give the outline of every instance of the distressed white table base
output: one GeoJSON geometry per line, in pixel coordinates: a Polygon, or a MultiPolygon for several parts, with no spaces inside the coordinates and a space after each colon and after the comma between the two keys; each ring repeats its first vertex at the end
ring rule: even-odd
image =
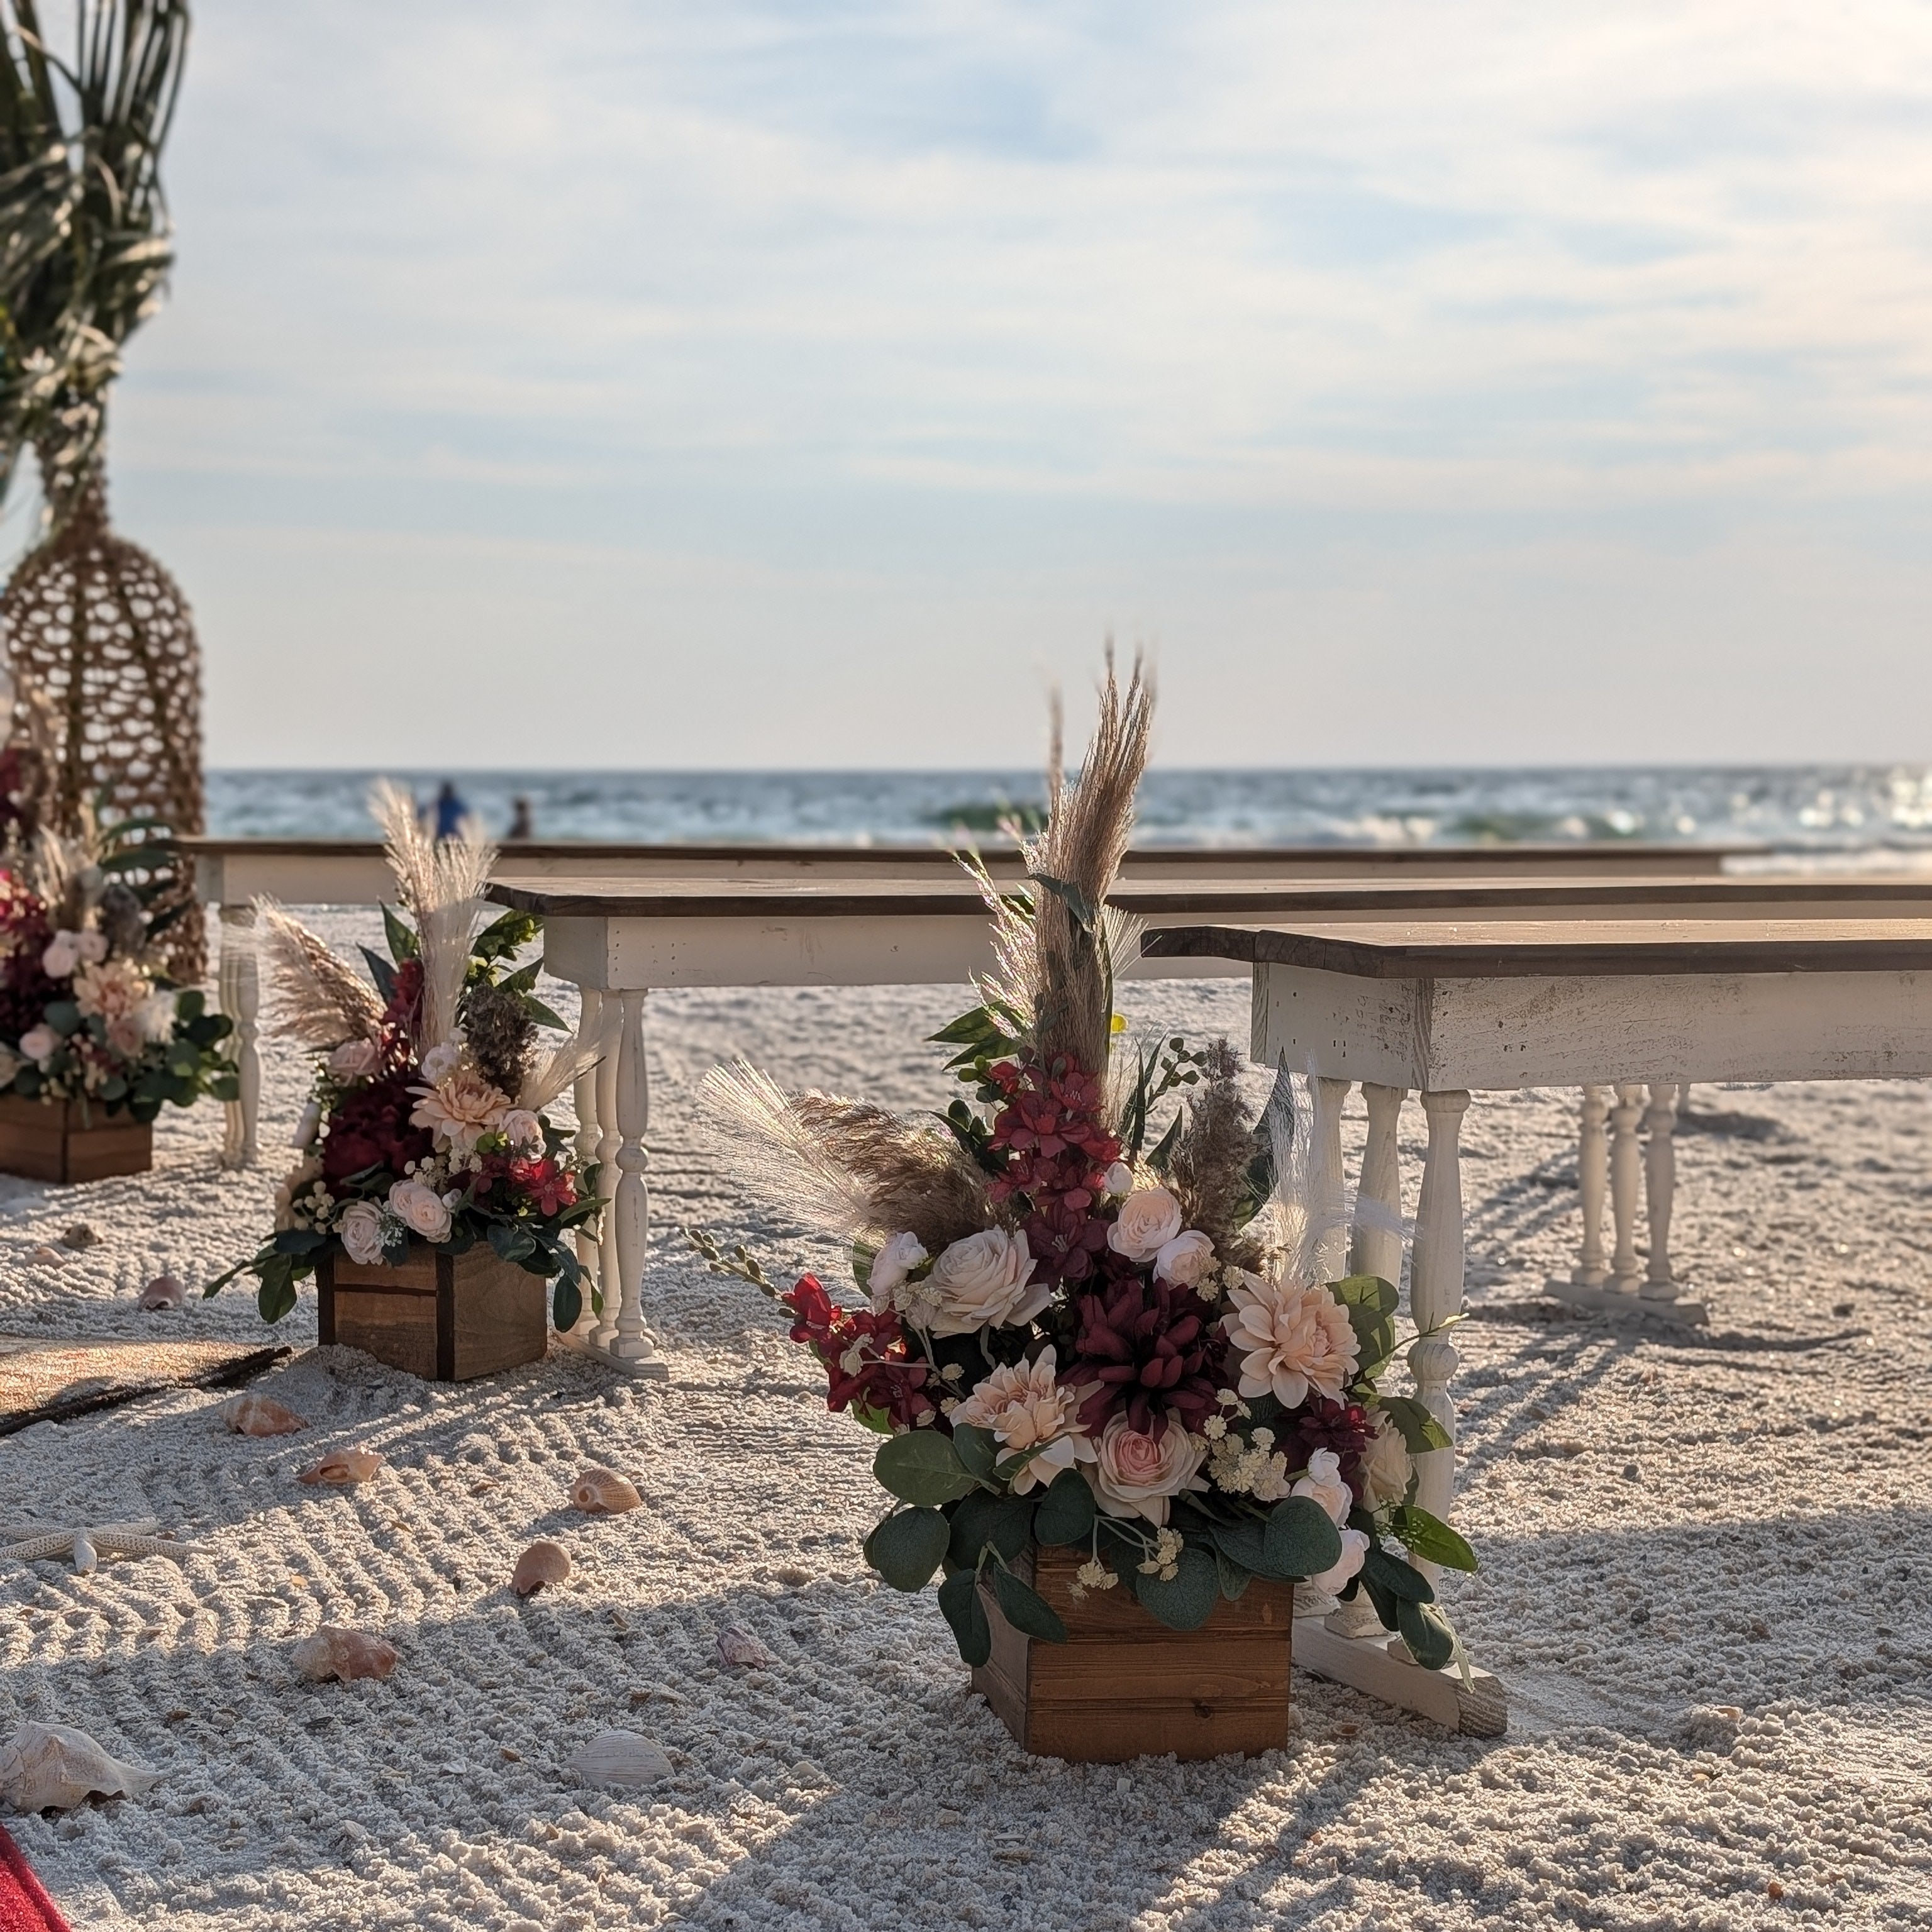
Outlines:
{"type": "Polygon", "coordinates": [[[220,1157],[223,1167],[236,1169],[253,1165],[259,1156],[258,1132],[261,1073],[258,1042],[260,994],[259,964],[252,932],[254,920],[252,908],[246,904],[223,904],[219,910],[221,946],[218,970],[218,1005],[234,1025],[230,1045],[238,1068],[239,1089],[238,1100],[226,1103],[224,1141],[220,1157]]]}

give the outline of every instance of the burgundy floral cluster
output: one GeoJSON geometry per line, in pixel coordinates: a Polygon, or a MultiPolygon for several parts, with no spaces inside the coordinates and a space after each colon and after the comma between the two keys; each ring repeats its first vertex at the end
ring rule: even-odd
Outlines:
{"type": "Polygon", "coordinates": [[[330,1117],[321,1149],[324,1176],[334,1191],[354,1175],[374,1168],[386,1170],[393,1178],[402,1178],[409,1163],[428,1160],[434,1148],[431,1132],[410,1124],[418,1098],[412,1089],[422,1082],[420,1071],[406,1066],[343,1092],[330,1117]]]}
{"type": "Polygon", "coordinates": [[[1370,1432],[1368,1413],[1360,1404],[1330,1400],[1312,1393],[1304,1406],[1294,1413],[1294,1427],[1306,1456],[1325,1448],[1336,1454],[1342,1476],[1360,1503],[1364,1494],[1363,1462],[1370,1432]]]}
{"type": "Polygon", "coordinates": [[[1071,1360],[1063,1377],[1070,1386],[1095,1385],[1079,1412],[1082,1424],[1097,1434],[1116,1411],[1125,1408],[1130,1427],[1140,1433],[1154,1434],[1164,1414],[1172,1414],[1192,1433],[1214,1409],[1226,1340],[1212,1310],[1190,1288],[1149,1277],[1136,1269],[1078,1297],[1074,1304],[1075,1330],[1071,1360]]]}
{"type": "Polygon", "coordinates": [[[1108,1224],[1094,1212],[1104,1196],[1106,1169],[1120,1155],[1120,1143],[1101,1123],[1102,1092],[1099,1080],[1063,1058],[1047,1066],[1004,1061],[990,1068],[988,1076],[1006,1100],[992,1124],[989,1145],[1007,1155],[1005,1172],[988,1189],[993,1202],[1022,1197],[1031,1210],[1023,1228],[1041,1280],[1079,1282],[1092,1276],[1106,1247],[1108,1224]]]}
{"type": "Polygon", "coordinates": [[[547,1155],[534,1157],[500,1152],[483,1156],[483,1166],[472,1176],[467,1190],[471,1199],[479,1205],[496,1206],[511,1210],[526,1205],[544,1218],[555,1217],[576,1204],[579,1198],[574,1178],[556,1160],[547,1155]]]}
{"type": "Polygon", "coordinates": [[[811,1347],[827,1371],[830,1383],[826,1407],[835,1414],[850,1407],[886,1414],[896,1429],[910,1428],[937,1414],[937,1406],[926,1389],[932,1371],[924,1360],[908,1358],[903,1333],[896,1313],[863,1309],[846,1310],[834,1303],[816,1276],[806,1274],[778,1300],[795,1316],[790,1339],[811,1347]]]}
{"type": "Polygon", "coordinates": [[[0,1036],[14,1040],[42,1021],[47,1004],[63,995],[63,988],[46,974],[40,962],[52,935],[46,905],[34,892],[9,875],[0,874],[0,1036]]]}

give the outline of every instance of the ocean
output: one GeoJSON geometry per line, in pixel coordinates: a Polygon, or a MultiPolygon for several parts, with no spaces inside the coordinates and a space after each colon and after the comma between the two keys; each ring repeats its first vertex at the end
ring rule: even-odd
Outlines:
{"type": "MultiPolygon", "coordinates": [[[[1612,840],[1762,843],[1790,848],[1932,848],[1932,770],[1923,766],[1720,767],[1488,770],[1151,770],[1142,789],[1137,843],[1233,846],[1310,843],[1371,844],[1612,840]]],[[[388,775],[428,800],[446,776],[493,833],[506,831],[517,797],[528,799],[536,837],[614,841],[863,844],[948,842],[992,833],[1013,811],[1037,810],[1042,793],[1039,774],[1020,772],[422,772],[214,770],[207,775],[210,832],[218,835],[357,838],[372,836],[364,800],[375,778],[388,775]]]]}

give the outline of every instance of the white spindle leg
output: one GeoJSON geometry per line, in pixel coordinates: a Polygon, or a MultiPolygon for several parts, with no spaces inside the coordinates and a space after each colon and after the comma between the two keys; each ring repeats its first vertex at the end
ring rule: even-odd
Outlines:
{"type": "Polygon", "coordinates": [[[1346,1193],[1341,1142],[1342,1114],[1352,1083],[1347,1080],[1310,1076],[1309,1084],[1312,1114],[1310,1186],[1310,1202],[1321,1234],[1317,1248],[1317,1270],[1319,1279],[1334,1279],[1340,1272],[1346,1232],[1346,1193]]]}
{"type": "MultiPolygon", "coordinates": [[[[590,1166],[598,1161],[602,1129],[597,1106],[598,1069],[595,1063],[578,1076],[573,1092],[579,1124],[574,1149],[580,1166],[590,1166]]],[[[594,1222],[579,1225],[574,1236],[576,1254],[584,1276],[584,1308],[572,1334],[580,1340],[594,1336],[600,1321],[592,1302],[602,1278],[600,1235],[594,1222]]],[[[597,1041],[602,1032],[602,994],[595,988],[583,988],[578,1036],[580,1046],[597,1041]]]]}
{"type": "Polygon", "coordinates": [[[1635,1084],[1618,1084],[1615,1089],[1618,1101],[1611,1112],[1610,1188],[1615,1238],[1610,1286],[1619,1293],[1634,1294],[1642,1277],[1635,1246],[1640,1163],[1638,1124],[1642,1112],[1642,1088],[1635,1084]]]}
{"type": "Polygon", "coordinates": [[[616,1336],[608,1346],[611,1356],[638,1373],[665,1375],[668,1368],[657,1358],[655,1340],[644,1324],[641,1311],[641,1292],[648,1239],[647,1150],[644,1144],[649,1123],[649,1097],[644,1030],[645,992],[627,990],[614,996],[620,1006],[615,1071],[616,1120],[620,1138],[616,1156],[618,1173],[610,1212],[615,1224],[619,1290],[616,1336]]]}
{"type": "Polygon", "coordinates": [[[1607,1276],[1603,1244],[1603,1225],[1608,1189],[1609,1162],[1606,1124],[1609,1106],[1603,1086],[1586,1084],[1582,1089],[1578,1160],[1579,1183],[1583,1226],[1579,1263],[1571,1276],[1575,1284],[1593,1288],[1602,1286],[1607,1276]]]}
{"type": "Polygon", "coordinates": [[[1645,1153],[1645,1183],[1651,1249],[1645,1279],[1638,1292],[1642,1299],[1652,1301],[1674,1302],[1677,1294],[1669,1250],[1676,1177],[1674,1132],[1677,1114],[1678,1090],[1674,1083],[1652,1083],[1649,1088],[1649,1105],[1643,1117],[1648,1137],[1645,1153]]]}
{"type": "Polygon", "coordinates": [[[1424,1092],[1420,1097],[1427,1120],[1427,1151],[1420,1194],[1412,1261],[1412,1313],[1418,1334],[1407,1356],[1418,1397],[1452,1439],[1450,1448],[1427,1452],[1418,1459],[1418,1503],[1444,1521],[1452,1512],[1455,1484],[1455,1412],[1448,1388],[1459,1362],[1458,1353],[1441,1330],[1460,1312],[1465,1277],[1465,1234],[1459,1145],[1461,1118],[1470,1103],[1467,1091],[1424,1092]]]}
{"type": "Polygon", "coordinates": [[[622,1014],[619,994],[600,994],[601,1058],[596,1070],[594,1085],[596,1116],[599,1130],[596,1154],[599,1166],[598,1191],[607,1203],[601,1214],[598,1269],[603,1303],[592,1343],[598,1352],[608,1354],[619,1334],[617,1322],[622,1277],[619,1257],[615,1191],[619,1174],[616,1159],[621,1142],[617,1124],[618,1035],[622,1014]]]}
{"type": "Polygon", "coordinates": [[[1406,1089],[1364,1082],[1362,1090],[1369,1119],[1358,1193],[1358,1222],[1352,1235],[1348,1262],[1349,1273],[1376,1276],[1400,1287],[1403,1241],[1400,1226],[1402,1207],[1397,1144],[1398,1124],[1406,1089]]]}
{"type": "Polygon", "coordinates": [[[253,1165],[258,1156],[261,1070],[258,1046],[260,980],[252,906],[227,904],[220,907],[220,947],[218,982],[219,1008],[234,1024],[229,1045],[238,1068],[238,1098],[226,1104],[224,1142],[220,1158],[224,1167],[239,1168],[253,1165]]]}

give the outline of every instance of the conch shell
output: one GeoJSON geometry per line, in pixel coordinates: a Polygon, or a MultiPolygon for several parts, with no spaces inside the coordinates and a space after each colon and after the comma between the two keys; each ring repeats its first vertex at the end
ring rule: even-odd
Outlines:
{"type": "Polygon", "coordinates": [[[296,1432],[306,1426],[305,1420],[274,1400],[253,1393],[238,1396],[223,1406],[220,1414],[229,1430],[253,1437],[266,1437],[296,1432]]]}
{"type": "Polygon", "coordinates": [[[628,1479],[609,1470],[594,1466],[584,1468],[575,1480],[572,1490],[572,1505],[583,1513],[596,1515],[621,1514],[640,1506],[642,1500],[636,1488],[628,1479]]]}
{"type": "Polygon", "coordinates": [[[544,1586],[562,1582],[571,1574],[572,1564],[567,1552],[556,1542],[540,1539],[522,1552],[513,1569],[510,1586],[518,1596],[527,1598],[544,1586]]]}
{"type": "Polygon", "coordinates": [[[174,1275],[165,1273],[149,1281],[139,1299],[136,1307],[145,1312],[177,1310],[184,1306],[185,1291],[183,1283],[174,1275]]]}
{"type": "Polygon", "coordinates": [[[0,1797],[19,1813],[36,1813],[50,1808],[67,1809],[81,1804],[91,1795],[140,1796],[160,1781],[160,1774],[117,1760],[87,1733],[66,1726],[24,1722],[0,1751],[0,1797]]]}
{"type": "Polygon", "coordinates": [[[352,1486],[368,1480],[384,1464],[384,1459],[380,1454],[362,1448],[332,1450],[298,1475],[297,1480],[310,1486],[352,1486]]]}
{"type": "Polygon", "coordinates": [[[718,1629],[716,1644],[721,1660],[728,1666],[755,1669],[767,1669],[775,1662],[772,1654],[756,1637],[736,1626],[728,1624],[718,1629]]]}
{"type": "Polygon", "coordinates": [[[671,1775],[673,1767],[663,1750],[653,1742],[633,1732],[611,1729],[598,1733],[578,1750],[568,1762],[571,1770],[584,1782],[638,1786],[653,1784],[671,1775]]]}
{"type": "Polygon", "coordinates": [[[338,1627],[324,1625],[310,1637],[296,1645],[290,1659],[300,1677],[311,1682],[323,1682],[332,1678],[346,1682],[364,1678],[387,1679],[400,1657],[395,1648],[382,1639],[338,1627]]]}

